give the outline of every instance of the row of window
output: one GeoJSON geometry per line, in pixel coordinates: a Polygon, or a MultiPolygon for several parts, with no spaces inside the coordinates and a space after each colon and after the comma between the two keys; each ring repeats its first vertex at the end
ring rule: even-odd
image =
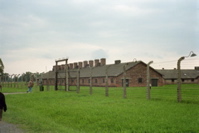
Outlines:
{"type": "MultiPolygon", "coordinates": [[[[175,83],[174,82],[178,80],[175,79],[171,79],[171,82],[175,83]]],[[[187,79],[182,79],[182,82],[185,82],[186,80],[187,79]]],[[[194,82],[194,79],[191,79],[191,82],[194,82]]]]}
{"type": "MultiPolygon", "coordinates": [[[[101,79],[95,79],[97,78],[93,79],[93,82],[96,83],[105,83],[106,81],[106,79],[105,78],[101,79]]],[[[90,79],[80,79],[80,83],[84,84],[85,83],[90,83],[90,79]]],[[[138,83],[143,83],[143,79],[142,78],[138,78],[137,82],[138,80],[138,83]]],[[[63,79],[58,81],[60,85],[61,84],[62,84],[66,81],[63,79]]],[[[74,83],[76,80],[77,79],[69,79],[69,82],[74,83]]],[[[54,80],[49,80],[49,82],[48,80],[49,84],[53,84],[54,82],[54,80]]],[[[114,83],[114,78],[110,78],[110,82],[113,83],[114,83]]]]}
{"type": "MultiPolygon", "coordinates": [[[[101,83],[105,83],[106,81],[106,80],[104,77],[103,79],[93,79],[94,83],[100,83],[100,80],[103,81],[101,83]]],[[[84,84],[85,83],[90,83],[90,79],[80,79],[80,83],[84,84]]],[[[139,78],[137,79],[138,83],[143,83],[143,78],[139,78]]],[[[63,79],[58,81],[60,82],[58,83],[62,84],[66,81],[63,79]]],[[[73,83],[77,80],[74,79],[70,79],[72,80],[69,80],[69,82],[73,83]]],[[[49,84],[53,84],[54,82],[54,80],[49,80],[49,84]]],[[[171,82],[175,83],[174,82],[178,80],[175,79],[171,79],[171,82]]],[[[110,81],[112,83],[114,83],[114,78],[111,78],[110,81]]],[[[187,79],[182,79],[182,82],[185,82],[186,80],[187,79]]],[[[192,79],[191,78],[191,82],[194,82],[196,80],[192,79]]]]}
{"type": "MultiPolygon", "coordinates": [[[[106,81],[106,79],[104,78],[102,79],[93,79],[94,83],[100,83],[100,81],[103,81],[101,83],[105,83],[106,81]]],[[[82,79],[79,81],[83,84],[86,83],[90,83],[90,79],[82,79]]],[[[111,83],[114,83],[114,79],[112,77],[110,80],[111,83]]],[[[72,84],[75,80],[73,79],[71,80],[72,84]]]]}

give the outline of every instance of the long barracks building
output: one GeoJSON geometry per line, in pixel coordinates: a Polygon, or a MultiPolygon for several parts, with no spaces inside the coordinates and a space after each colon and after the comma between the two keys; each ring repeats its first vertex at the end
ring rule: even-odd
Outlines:
{"type": "MultiPolygon", "coordinates": [[[[91,82],[93,87],[94,86],[106,86],[106,79],[108,79],[108,86],[115,87],[121,87],[123,83],[123,80],[126,79],[126,86],[133,87],[139,87],[146,86],[147,84],[147,64],[141,61],[135,61],[123,63],[122,64],[120,60],[116,60],[114,64],[106,64],[106,58],[101,58],[103,59],[99,59],[67,64],[67,68],[66,69],[66,65],[63,65],[53,66],[53,70],[46,73],[42,75],[43,84],[55,85],[55,77],[57,77],[57,83],[59,85],[65,85],[66,83],[66,78],[67,78],[69,86],[73,86],[77,85],[78,82],[80,86],[89,86],[91,82]],[[57,76],[56,75],[57,72],[57,76]]],[[[161,86],[165,84],[173,84],[177,82],[177,76],[176,69],[170,70],[156,70],[151,67],[149,67],[150,77],[150,84],[153,86],[161,86]]],[[[183,77],[182,81],[186,83],[199,83],[199,72],[198,67],[194,67],[196,68],[192,70],[183,70],[183,77]],[[188,73],[185,75],[186,71],[188,73]]]]}

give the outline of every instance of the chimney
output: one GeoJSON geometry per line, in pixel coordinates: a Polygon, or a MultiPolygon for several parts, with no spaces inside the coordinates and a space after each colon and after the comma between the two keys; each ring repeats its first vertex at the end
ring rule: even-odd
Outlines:
{"type": "Polygon", "coordinates": [[[58,65],[58,70],[61,70],[61,65],[58,65]]]}
{"type": "Polygon", "coordinates": [[[65,68],[65,64],[62,64],[61,66],[61,70],[64,70],[65,68]]]}
{"type": "Polygon", "coordinates": [[[88,61],[84,61],[84,68],[88,66],[88,61]]]}
{"type": "Polygon", "coordinates": [[[95,59],[95,67],[99,66],[100,65],[99,60],[100,59],[95,59]]]}
{"type": "Polygon", "coordinates": [[[82,69],[82,62],[80,62],[78,64],[80,69],[81,67],[82,69]]]}
{"type": "Polygon", "coordinates": [[[70,70],[71,69],[73,69],[73,64],[71,62],[69,65],[70,70]]]}
{"type": "Polygon", "coordinates": [[[78,66],[76,62],[74,64],[74,69],[78,68],[78,66]]]}
{"type": "Polygon", "coordinates": [[[101,58],[101,63],[102,67],[104,65],[106,65],[106,59],[105,58],[101,58]]]}
{"type": "Polygon", "coordinates": [[[115,60],[115,64],[120,64],[121,62],[121,60],[115,60]]]}
{"type": "Polygon", "coordinates": [[[56,66],[53,66],[53,71],[57,70],[56,69],[56,66]]]}
{"type": "Polygon", "coordinates": [[[195,66],[195,70],[199,70],[199,66],[195,66]]]}
{"type": "Polygon", "coordinates": [[[89,66],[92,67],[93,67],[93,60],[90,60],[89,62],[89,66]]]}

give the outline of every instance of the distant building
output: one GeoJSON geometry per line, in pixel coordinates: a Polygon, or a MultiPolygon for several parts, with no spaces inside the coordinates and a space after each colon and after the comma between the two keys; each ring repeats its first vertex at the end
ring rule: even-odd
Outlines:
{"type": "MultiPolygon", "coordinates": [[[[79,75],[79,80],[80,86],[89,86],[91,81],[90,80],[92,76],[92,85],[95,86],[105,86],[106,84],[106,76],[108,76],[108,86],[115,87],[121,87],[124,79],[124,66],[126,66],[126,86],[132,87],[139,86],[146,86],[147,82],[146,76],[147,72],[147,64],[141,61],[135,61],[131,62],[123,63],[122,64],[120,60],[116,60],[114,64],[112,64],[106,65],[106,60],[107,59],[103,58],[101,60],[97,59],[93,61],[91,61],[93,60],[76,63],[72,63],[68,64],[68,68],[69,70],[68,74],[69,76],[68,80],[70,86],[73,86],[77,84],[77,72],[79,69],[80,77],[79,75]]],[[[164,85],[164,81],[163,76],[160,72],[150,67],[151,83],[152,86],[160,86],[164,85]]],[[[58,85],[65,85],[65,80],[66,74],[65,65],[59,65],[58,67],[57,65],[58,73],[58,85]]],[[[43,83],[46,84],[48,79],[48,81],[50,85],[54,85],[55,83],[55,67],[57,66],[54,66],[52,71],[49,72],[43,75],[42,80],[43,78],[43,83]]]]}
{"type": "MultiPolygon", "coordinates": [[[[106,59],[103,58],[99,60],[99,59],[80,62],[70,63],[67,66],[69,71],[68,72],[68,80],[69,86],[73,86],[77,85],[77,80],[78,72],[79,70],[79,82],[80,86],[89,86],[91,81],[90,81],[92,78],[92,86],[102,86],[100,87],[106,86],[106,75],[108,78],[108,86],[113,87],[121,87],[123,86],[124,74],[124,66],[126,66],[126,86],[129,87],[142,87],[147,85],[147,64],[141,61],[136,61],[123,63],[122,64],[120,60],[116,60],[114,64],[111,64],[107,65],[106,63],[106,59]]],[[[159,69],[155,70],[154,68],[150,67],[150,84],[153,86],[161,86],[167,84],[177,84],[177,69],[163,69],[159,70],[159,69]]],[[[181,77],[182,83],[198,83],[199,85],[199,67],[195,67],[195,69],[185,70],[181,70],[181,77]]],[[[42,78],[44,85],[47,84],[47,80],[50,86],[55,84],[55,74],[56,70],[54,65],[52,70],[45,74],[43,74],[42,78]]],[[[65,85],[66,77],[66,72],[65,65],[59,65],[57,66],[58,78],[58,85],[65,85]]]]}
{"type": "MultiPolygon", "coordinates": [[[[198,83],[199,85],[199,67],[195,67],[195,69],[182,69],[181,72],[181,77],[182,83],[198,83]]],[[[175,69],[163,69],[159,70],[156,70],[163,75],[165,85],[166,84],[177,84],[178,73],[177,71],[179,70],[175,69]]]]}

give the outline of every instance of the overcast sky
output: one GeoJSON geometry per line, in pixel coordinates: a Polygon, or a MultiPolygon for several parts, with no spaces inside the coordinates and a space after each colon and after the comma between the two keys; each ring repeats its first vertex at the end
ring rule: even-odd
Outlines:
{"type": "Polygon", "coordinates": [[[146,63],[153,60],[152,68],[172,68],[176,67],[177,61],[181,56],[188,56],[191,50],[198,55],[196,57],[186,58],[182,63],[182,68],[194,68],[194,66],[199,66],[199,4],[198,0],[0,0],[0,57],[4,64],[6,73],[15,74],[23,73],[28,71],[33,72],[45,72],[52,69],[56,59],[67,58],[69,63],[105,58],[108,64],[113,64],[115,60],[121,60],[121,62],[127,62],[137,60],[141,60],[146,63]]]}

